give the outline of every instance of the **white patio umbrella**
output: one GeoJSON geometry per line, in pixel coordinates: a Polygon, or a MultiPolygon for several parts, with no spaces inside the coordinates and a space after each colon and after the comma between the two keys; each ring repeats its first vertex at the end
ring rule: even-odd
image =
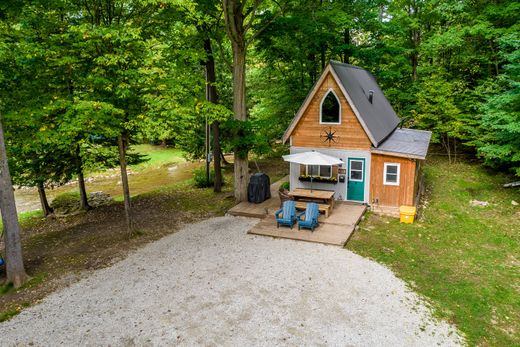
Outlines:
{"type": "MultiPolygon", "coordinates": [[[[336,165],[340,165],[344,162],[338,158],[315,151],[297,153],[283,156],[284,161],[304,165],[320,165],[329,166],[336,165]]],[[[311,192],[312,190],[313,175],[311,169],[311,192]]]]}

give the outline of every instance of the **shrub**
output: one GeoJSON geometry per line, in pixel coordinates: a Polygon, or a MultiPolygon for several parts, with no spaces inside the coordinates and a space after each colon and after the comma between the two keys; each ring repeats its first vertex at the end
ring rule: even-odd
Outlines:
{"type": "Polygon", "coordinates": [[[206,170],[205,167],[201,167],[194,170],[193,171],[193,178],[195,186],[199,188],[204,188],[213,186],[214,183],[215,173],[213,169],[210,170],[210,175],[209,182],[207,182],[206,174],[206,170]]]}
{"type": "Polygon", "coordinates": [[[53,209],[57,210],[61,210],[61,209],[69,211],[71,210],[75,210],[79,209],[80,205],[80,196],[79,192],[73,191],[75,192],[67,192],[57,195],[52,201],[50,205],[53,209]]]}
{"type": "Polygon", "coordinates": [[[280,186],[279,190],[281,191],[286,190],[290,190],[290,183],[286,181],[287,182],[283,182],[280,186]]]}

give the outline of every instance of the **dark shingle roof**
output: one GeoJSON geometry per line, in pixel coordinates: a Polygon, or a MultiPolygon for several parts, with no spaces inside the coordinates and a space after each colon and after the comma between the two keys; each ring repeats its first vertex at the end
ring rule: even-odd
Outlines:
{"type": "Polygon", "coordinates": [[[381,144],[376,148],[371,149],[373,153],[390,154],[400,154],[403,156],[418,159],[425,159],[428,149],[432,133],[428,131],[403,128],[401,129],[397,129],[381,144]]]}
{"type": "Polygon", "coordinates": [[[350,98],[362,121],[365,125],[365,130],[370,133],[369,136],[376,147],[396,128],[400,121],[397,115],[379,87],[373,75],[361,68],[331,60],[330,64],[337,76],[340,82],[350,98]],[[373,102],[369,102],[369,91],[373,91],[373,102]]]}

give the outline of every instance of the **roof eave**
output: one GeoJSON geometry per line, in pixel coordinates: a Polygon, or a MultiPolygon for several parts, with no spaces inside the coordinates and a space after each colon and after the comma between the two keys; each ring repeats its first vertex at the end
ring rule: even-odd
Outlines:
{"type": "Polygon", "coordinates": [[[299,109],[288,128],[286,130],[282,138],[282,143],[285,144],[289,139],[301,118],[304,112],[307,108],[310,102],[318,91],[318,87],[321,85],[327,74],[332,69],[330,63],[329,63],[318,80],[316,82],[299,109]]]}
{"type": "Polygon", "coordinates": [[[414,154],[402,153],[397,152],[393,151],[386,151],[374,148],[372,148],[370,153],[399,157],[413,159],[421,160],[425,160],[427,156],[422,156],[414,154]]]}

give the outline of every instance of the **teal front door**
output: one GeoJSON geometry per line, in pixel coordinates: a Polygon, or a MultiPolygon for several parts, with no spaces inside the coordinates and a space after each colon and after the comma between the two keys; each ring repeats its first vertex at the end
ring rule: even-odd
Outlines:
{"type": "Polygon", "coordinates": [[[348,158],[348,171],[347,196],[347,200],[357,201],[364,202],[365,173],[365,159],[361,158],[348,158]]]}

